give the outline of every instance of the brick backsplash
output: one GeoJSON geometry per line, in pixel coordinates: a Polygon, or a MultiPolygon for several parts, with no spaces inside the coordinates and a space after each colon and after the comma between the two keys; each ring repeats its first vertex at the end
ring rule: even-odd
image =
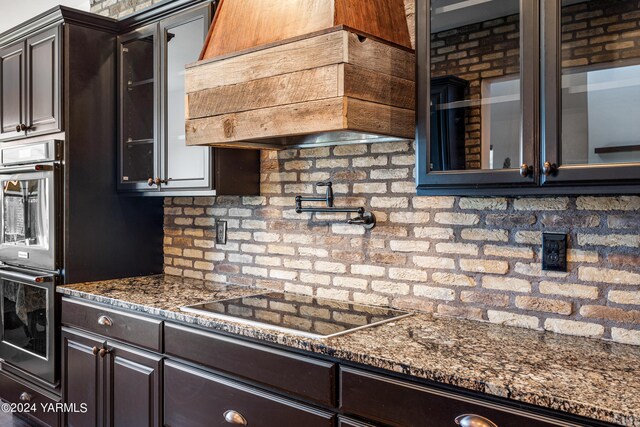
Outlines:
{"type": "Polygon", "coordinates": [[[413,143],[402,142],[266,152],[262,154],[261,197],[178,197],[165,199],[165,273],[234,284],[254,285],[312,295],[422,311],[569,334],[585,335],[640,345],[640,196],[519,198],[415,197],[413,143]],[[294,196],[315,193],[314,182],[333,179],[336,206],[363,206],[374,211],[379,223],[369,232],[361,226],[345,224],[346,214],[297,214],[294,209],[294,196]],[[541,233],[547,231],[569,233],[569,272],[542,272],[540,260],[541,233]],[[228,244],[215,245],[214,221],[228,221],[228,244]]]}
{"type": "MultiPolygon", "coordinates": [[[[262,153],[261,195],[257,197],[178,197],[165,199],[165,273],[217,282],[262,286],[305,294],[417,310],[567,334],[582,335],[640,345],[640,196],[515,198],[439,197],[415,197],[413,143],[403,142],[267,152],[262,153]],[[360,226],[345,224],[346,214],[296,214],[294,208],[294,195],[315,193],[314,182],[333,179],[337,206],[363,206],[375,212],[379,224],[369,232],[360,226]],[[540,260],[541,233],[545,231],[569,233],[569,272],[542,272],[540,260]],[[228,244],[215,245],[215,220],[228,221],[228,244]]],[[[640,18],[636,11],[615,10],[633,3],[601,0],[576,4],[564,9],[564,66],[571,66],[639,55],[637,35],[633,39],[637,45],[612,45],[606,34],[610,26],[603,14],[606,9],[625,16],[627,28],[610,28],[614,31],[632,31],[628,23],[640,18]],[[602,35],[606,37],[587,42],[588,38],[602,35]],[[591,28],[600,21],[601,28],[591,28]]],[[[119,18],[156,2],[147,0],[93,0],[91,11],[119,18]]],[[[414,1],[405,0],[407,16],[413,39],[414,1]]]]}

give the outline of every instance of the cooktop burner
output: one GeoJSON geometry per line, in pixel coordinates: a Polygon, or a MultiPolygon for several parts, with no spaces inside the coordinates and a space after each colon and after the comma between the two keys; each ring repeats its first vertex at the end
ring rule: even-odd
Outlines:
{"type": "Polygon", "coordinates": [[[409,316],[408,312],[381,307],[370,306],[282,292],[269,292],[243,297],[209,302],[181,307],[183,311],[236,322],[254,325],[260,327],[305,336],[311,338],[327,338],[348,333],[353,331],[409,316]]]}

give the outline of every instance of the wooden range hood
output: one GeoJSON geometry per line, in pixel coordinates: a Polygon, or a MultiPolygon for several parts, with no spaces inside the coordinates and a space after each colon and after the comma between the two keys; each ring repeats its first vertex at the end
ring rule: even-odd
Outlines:
{"type": "Polygon", "coordinates": [[[274,149],[413,139],[415,131],[415,55],[411,48],[403,0],[221,0],[199,61],[186,69],[187,106],[186,135],[187,145],[205,145],[222,147],[274,149]]]}

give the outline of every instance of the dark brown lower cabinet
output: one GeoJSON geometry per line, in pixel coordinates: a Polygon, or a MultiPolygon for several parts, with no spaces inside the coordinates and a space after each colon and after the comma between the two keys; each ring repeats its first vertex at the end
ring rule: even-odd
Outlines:
{"type": "Polygon", "coordinates": [[[88,426],[105,427],[158,427],[162,425],[161,401],[162,385],[162,356],[130,347],[123,344],[106,341],[103,337],[95,336],[67,328],[63,328],[62,370],[63,380],[63,399],[66,404],[74,404],[75,411],[65,412],[63,425],[70,427],[84,427],[88,426]]]}
{"type": "Polygon", "coordinates": [[[103,398],[101,373],[102,375],[102,361],[98,356],[93,354],[93,348],[98,348],[103,344],[96,338],[88,335],[63,328],[62,339],[62,393],[63,401],[68,404],[76,404],[81,410],[63,413],[63,425],[69,427],[81,427],[94,425],[98,427],[103,425],[102,419],[99,415],[103,412],[102,404],[103,398]]]}
{"type": "MultiPolygon", "coordinates": [[[[0,371],[0,389],[3,394],[3,399],[12,404],[25,405],[29,405],[29,411],[25,410],[21,411],[20,416],[39,425],[51,427],[59,427],[59,413],[49,409],[60,403],[60,397],[55,395],[50,392],[29,384],[23,380],[7,372],[0,371]]],[[[0,422],[1,427],[6,425],[0,422]]],[[[12,425],[10,421],[8,425],[12,425]]]]}
{"type": "Polygon", "coordinates": [[[362,422],[347,418],[343,417],[339,417],[338,423],[338,427],[376,427],[372,424],[364,423],[362,422]]]}
{"type": "Polygon", "coordinates": [[[166,360],[164,372],[164,422],[166,427],[225,427],[233,424],[260,427],[285,427],[289,426],[320,427],[331,427],[335,425],[335,415],[329,412],[316,409],[257,389],[177,362],[166,360]]]}
{"type": "MultiPolygon", "coordinates": [[[[472,424],[466,425],[493,425],[488,422],[501,426],[552,427],[550,426],[577,427],[586,425],[562,421],[500,405],[407,382],[388,377],[350,368],[341,368],[341,408],[344,414],[360,417],[390,426],[398,427],[415,426],[433,427],[456,426],[456,419],[467,417],[472,424]]],[[[358,426],[358,424],[342,424],[346,426],[358,426]]]]}

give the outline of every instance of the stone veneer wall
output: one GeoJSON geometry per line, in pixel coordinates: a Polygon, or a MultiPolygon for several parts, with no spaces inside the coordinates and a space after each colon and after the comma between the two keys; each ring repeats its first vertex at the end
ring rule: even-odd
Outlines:
{"type": "Polygon", "coordinates": [[[178,198],[165,199],[165,273],[220,282],[259,286],[364,303],[386,305],[569,334],[587,335],[640,345],[640,196],[524,198],[415,197],[413,144],[404,142],[269,152],[263,153],[261,197],[178,198]],[[368,233],[361,226],[344,224],[345,214],[297,214],[294,210],[294,195],[314,193],[313,182],[333,179],[337,205],[365,206],[375,212],[379,225],[368,233]],[[569,272],[542,272],[539,253],[542,231],[570,233],[569,272]],[[228,244],[215,245],[213,226],[216,220],[228,220],[228,244]]]}
{"type": "MultiPolygon", "coordinates": [[[[640,345],[640,196],[523,198],[415,197],[413,143],[372,144],[263,153],[261,195],[257,197],[181,197],[165,199],[165,273],[219,282],[261,286],[344,300],[406,308],[497,323],[607,339],[640,345]],[[375,212],[379,225],[369,233],[360,226],[345,224],[346,215],[299,215],[293,210],[295,194],[314,194],[314,182],[333,179],[337,205],[365,206],[375,212]],[[547,231],[570,233],[569,271],[565,273],[541,272],[540,260],[541,233],[547,231]],[[228,220],[228,244],[214,244],[214,221],[228,220]]],[[[408,21],[413,19],[413,3],[407,0],[408,21]]],[[[93,7],[104,10],[110,0],[104,0],[93,7]]],[[[113,10],[114,17],[126,9],[113,10]]]]}

